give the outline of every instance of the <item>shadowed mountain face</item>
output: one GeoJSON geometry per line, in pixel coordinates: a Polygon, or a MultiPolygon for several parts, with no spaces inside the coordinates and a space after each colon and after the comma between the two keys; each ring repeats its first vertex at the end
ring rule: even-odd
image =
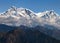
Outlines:
{"type": "Polygon", "coordinates": [[[4,24],[0,24],[0,32],[7,32],[11,30],[18,28],[17,27],[5,25],[4,24]]]}
{"type": "MultiPolygon", "coordinates": [[[[17,27],[16,29],[11,30],[7,32],[0,32],[0,43],[60,43],[60,40],[58,40],[50,36],[45,34],[39,30],[37,29],[40,27],[36,28],[38,27],[33,28],[30,28],[25,26],[19,26],[21,27],[17,27]]],[[[43,27],[41,27],[39,28],[43,29],[43,27]]]]}

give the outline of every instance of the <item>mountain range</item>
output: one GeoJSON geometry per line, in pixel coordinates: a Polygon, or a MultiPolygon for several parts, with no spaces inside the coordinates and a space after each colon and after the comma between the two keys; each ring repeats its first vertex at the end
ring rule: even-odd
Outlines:
{"type": "MultiPolygon", "coordinates": [[[[10,7],[9,9],[2,13],[0,13],[0,32],[6,32],[6,35],[8,33],[7,37],[9,35],[11,34],[9,33],[10,31],[12,35],[13,34],[14,35],[13,31],[12,33],[11,31],[13,30],[14,32],[16,28],[18,30],[17,28],[21,29],[22,27],[23,31],[27,32],[25,31],[29,30],[34,31],[34,30],[38,30],[42,33],[44,33],[44,37],[46,35],[47,35],[54,38],[58,40],[60,40],[60,15],[58,14],[53,10],[52,10],[41,12],[36,13],[30,10],[31,9],[24,8],[20,7],[22,8],[18,8],[14,6],[10,7]]],[[[33,34],[31,37],[34,36],[33,34]]],[[[19,31],[17,32],[19,33],[19,31]]],[[[17,35],[19,36],[19,34],[17,35]]],[[[30,32],[30,34],[31,34],[31,33],[30,32]]],[[[0,36],[1,36],[1,35],[0,34],[0,36]]],[[[4,35],[4,37],[5,37],[5,36],[4,35]]],[[[46,37],[47,37],[48,36],[46,36],[46,37]]],[[[44,38],[44,40],[45,40],[45,39],[44,38]]],[[[53,43],[53,42],[52,41],[52,43],[53,43]]]]}
{"type": "Polygon", "coordinates": [[[54,11],[54,10],[47,11],[36,13],[26,8],[17,8],[14,6],[11,7],[11,8],[4,12],[0,14],[0,24],[5,24],[11,26],[18,26],[22,25],[32,27],[34,27],[38,25],[42,25],[42,26],[46,24],[51,25],[58,27],[60,27],[60,15],[59,15],[55,12],[54,11]]]}

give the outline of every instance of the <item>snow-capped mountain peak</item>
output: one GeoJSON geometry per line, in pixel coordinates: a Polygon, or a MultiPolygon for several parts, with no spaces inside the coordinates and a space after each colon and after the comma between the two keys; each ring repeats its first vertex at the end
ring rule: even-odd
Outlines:
{"type": "Polygon", "coordinates": [[[13,9],[15,12],[17,8],[15,6],[11,6],[10,10],[11,9],[13,9]]]}
{"type": "Polygon", "coordinates": [[[52,23],[58,23],[56,21],[58,20],[59,22],[60,16],[52,10],[48,11],[40,12],[41,13],[36,13],[28,9],[24,8],[20,7],[22,8],[17,8],[14,6],[11,7],[11,8],[4,12],[5,13],[0,14],[0,22],[1,24],[5,24],[17,26],[24,25],[29,26],[33,26],[40,25],[41,23],[45,24],[44,23],[50,24],[49,23],[51,24],[52,23]],[[3,22],[2,23],[2,21],[3,21],[3,22]]]}
{"type": "Polygon", "coordinates": [[[58,14],[53,11],[55,10],[49,10],[51,11],[47,11],[36,14],[42,18],[46,19],[50,18],[48,19],[52,18],[55,18],[59,16],[58,14]]]}
{"type": "Polygon", "coordinates": [[[11,6],[13,7],[9,7],[11,8],[9,9],[3,13],[1,14],[0,15],[6,16],[4,15],[10,16],[14,15],[15,16],[22,16],[23,17],[30,16],[30,17],[34,15],[34,11],[33,13],[31,10],[24,8],[20,7],[22,8],[16,8],[15,6],[11,6]]]}
{"type": "Polygon", "coordinates": [[[55,10],[49,10],[51,11],[46,11],[46,14],[48,14],[52,16],[58,16],[58,14],[53,11],[55,10]]]}

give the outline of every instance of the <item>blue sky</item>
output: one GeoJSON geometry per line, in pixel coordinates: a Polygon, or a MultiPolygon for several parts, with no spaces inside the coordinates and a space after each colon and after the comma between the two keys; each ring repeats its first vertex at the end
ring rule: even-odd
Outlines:
{"type": "Polygon", "coordinates": [[[56,11],[59,15],[60,13],[60,0],[0,0],[0,12],[3,12],[10,8],[12,6],[21,7],[30,9],[35,12],[40,12],[48,10],[55,10],[55,13],[56,11]]]}

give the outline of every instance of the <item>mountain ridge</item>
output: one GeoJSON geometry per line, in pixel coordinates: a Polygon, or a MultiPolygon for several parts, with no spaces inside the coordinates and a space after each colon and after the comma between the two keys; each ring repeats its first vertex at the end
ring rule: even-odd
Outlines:
{"type": "MultiPolygon", "coordinates": [[[[60,23],[59,19],[60,20],[59,16],[56,13],[54,13],[54,11],[51,12],[51,11],[45,11],[45,12],[40,13],[38,16],[37,13],[32,13],[30,10],[27,10],[22,8],[17,8],[19,10],[15,11],[14,9],[10,9],[6,12],[0,15],[0,24],[8,25],[8,26],[21,26],[22,25],[22,26],[33,27],[37,29],[41,32],[55,38],[60,40],[60,37],[59,37],[60,36],[59,34],[60,34],[59,30],[60,31],[60,24],[59,23],[60,23]],[[50,16],[54,16],[50,18],[50,16]],[[40,16],[41,15],[43,14],[43,16],[40,16]],[[39,26],[39,27],[36,27],[36,26],[39,26]],[[48,17],[47,19],[46,17],[48,17]],[[41,27],[43,28],[41,29],[41,27]],[[47,14],[47,15],[46,15],[47,14]],[[44,16],[45,15],[45,16],[44,16]],[[40,16],[40,17],[39,16],[40,16]],[[44,16],[44,17],[43,17],[44,16]],[[58,33],[58,34],[57,34],[58,33]]],[[[6,31],[9,31],[9,30],[14,29],[12,27],[9,27],[9,29],[6,29],[6,31]],[[10,29],[11,28],[11,29],[10,29]]],[[[25,27],[23,28],[24,29],[25,27]]],[[[4,28],[3,29],[4,30],[4,28]]],[[[2,26],[3,27],[3,26],[2,26]]],[[[30,28],[29,28],[30,29],[30,28]]],[[[2,29],[1,30],[2,30],[2,29]]]]}
{"type": "Polygon", "coordinates": [[[17,26],[24,25],[34,27],[38,25],[43,24],[56,25],[60,26],[60,15],[59,15],[52,10],[38,13],[36,13],[28,9],[24,8],[18,8],[14,6],[13,6],[5,12],[1,14],[0,13],[0,17],[1,21],[0,19],[0,24],[4,24],[12,26],[17,26]]]}

